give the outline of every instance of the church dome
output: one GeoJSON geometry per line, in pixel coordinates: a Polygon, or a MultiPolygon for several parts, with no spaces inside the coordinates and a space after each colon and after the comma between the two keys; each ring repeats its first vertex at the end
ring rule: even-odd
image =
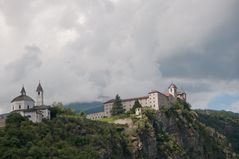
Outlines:
{"type": "Polygon", "coordinates": [[[26,92],[24,86],[23,86],[20,92],[21,94],[21,95],[15,98],[10,102],[12,103],[18,101],[30,101],[35,102],[32,98],[26,95],[26,92]]]}
{"type": "Polygon", "coordinates": [[[11,103],[13,102],[20,101],[30,101],[34,102],[34,100],[30,97],[26,95],[21,95],[17,97],[12,100],[11,103]]]}

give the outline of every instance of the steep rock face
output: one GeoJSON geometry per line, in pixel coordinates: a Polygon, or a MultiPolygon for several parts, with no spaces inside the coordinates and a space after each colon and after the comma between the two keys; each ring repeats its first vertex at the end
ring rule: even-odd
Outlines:
{"type": "Polygon", "coordinates": [[[145,116],[135,122],[138,126],[139,139],[142,144],[142,148],[138,152],[137,156],[144,158],[153,158],[158,159],[162,158],[183,159],[190,158],[197,159],[228,159],[237,158],[235,153],[232,152],[231,148],[225,139],[225,137],[211,128],[204,125],[197,120],[197,114],[189,109],[187,103],[183,103],[177,102],[174,107],[167,109],[162,109],[159,113],[151,110],[145,110],[145,116]]]}
{"type": "Polygon", "coordinates": [[[144,158],[157,158],[157,143],[155,134],[153,130],[152,129],[148,129],[148,130],[143,131],[139,133],[139,138],[141,142],[140,142],[139,146],[139,150],[144,153],[142,153],[138,155],[144,158]]]}

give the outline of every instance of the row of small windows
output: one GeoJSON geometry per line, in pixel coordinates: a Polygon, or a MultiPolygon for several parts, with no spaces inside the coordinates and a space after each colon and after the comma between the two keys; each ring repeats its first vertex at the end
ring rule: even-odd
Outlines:
{"type": "MultiPolygon", "coordinates": [[[[21,109],[21,105],[19,105],[18,108],[21,109]]],[[[30,108],[28,104],[27,107],[28,110],[30,108]]],[[[14,111],[14,106],[12,108],[14,111]]]]}

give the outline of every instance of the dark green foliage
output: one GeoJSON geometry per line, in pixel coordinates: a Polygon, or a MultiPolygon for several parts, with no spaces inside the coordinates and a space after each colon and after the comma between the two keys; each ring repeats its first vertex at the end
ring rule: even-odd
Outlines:
{"type": "Polygon", "coordinates": [[[92,121],[85,118],[84,117],[75,119],[76,118],[57,117],[50,121],[46,120],[40,123],[35,124],[15,113],[8,116],[5,129],[0,131],[0,159],[21,159],[25,158],[38,159],[46,159],[50,158],[61,159],[96,159],[100,158],[104,159],[111,158],[130,158],[130,154],[127,148],[127,140],[122,133],[122,129],[120,129],[114,125],[101,122],[92,121]]]}
{"type": "Polygon", "coordinates": [[[65,109],[63,104],[60,102],[55,102],[51,105],[53,106],[50,108],[51,113],[51,117],[52,119],[58,116],[67,115],[73,115],[75,112],[71,109],[69,108],[65,109]]]}
{"type": "Polygon", "coordinates": [[[111,112],[111,113],[113,116],[116,115],[122,114],[126,111],[124,109],[119,95],[117,94],[115,99],[113,105],[111,112]]]}
{"type": "Polygon", "coordinates": [[[11,127],[20,127],[20,126],[23,121],[27,121],[28,120],[27,118],[22,116],[18,113],[11,113],[6,120],[6,127],[7,129],[11,127]]]}
{"type": "Polygon", "coordinates": [[[136,100],[131,110],[130,111],[131,113],[135,113],[136,108],[142,108],[142,106],[138,100],[136,100]]]}
{"type": "Polygon", "coordinates": [[[239,114],[231,112],[224,111],[206,110],[196,110],[196,111],[198,114],[198,119],[207,126],[209,126],[213,128],[217,131],[226,136],[227,140],[231,143],[234,150],[235,151],[238,153],[239,153],[239,114]]]}
{"type": "MultiPolygon", "coordinates": [[[[142,118],[138,118],[133,115],[122,114],[114,117],[115,118],[133,120],[131,128],[124,125],[117,125],[104,122],[87,120],[84,113],[76,114],[70,109],[65,109],[58,103],[52,108],[54,115],[53,120],[45,120],[40,123],[32,123],[26,118],[16,113],[10,114],[6,121],[6,127],[0,130],[0,158],[3,159],[91,159],[167,159],[221,159],[237,159],[236,153],[232,153],[231,148],[223,135],[199,121],[197,113],[190,109],[190,105],[180,100],[175,102],[173,107],[164,107],[161,111],[157,111],[150,109],[144,109],[142,118]]],[[[231,124],[229,121],[238,120],[237,116],[225,117],[224,112],[222,116],[214,115],[221,120],[231,124]]],[[[217,121],[209,118],[204,115],[202,119],[208,120],[212,124],[217,121]]],[[[199,112],[199,120],[202,117],[199,112]]],[[[221,128],[220,122],[214,124],[219,124],[221,128]]]]}

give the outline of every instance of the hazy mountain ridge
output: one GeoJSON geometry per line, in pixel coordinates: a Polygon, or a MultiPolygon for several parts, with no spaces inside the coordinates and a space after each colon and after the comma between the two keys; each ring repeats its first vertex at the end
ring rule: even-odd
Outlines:
{"type": "Polygon", "coordinates": [[[98,112],[104,111],[103,107],[103,103],[98,101],[94,101],[96,102],[77,102],[69,103],[65,105],[65,108],[69,108],[75,111],[76,112],[84,112],[88,114],[98,112]]]}

